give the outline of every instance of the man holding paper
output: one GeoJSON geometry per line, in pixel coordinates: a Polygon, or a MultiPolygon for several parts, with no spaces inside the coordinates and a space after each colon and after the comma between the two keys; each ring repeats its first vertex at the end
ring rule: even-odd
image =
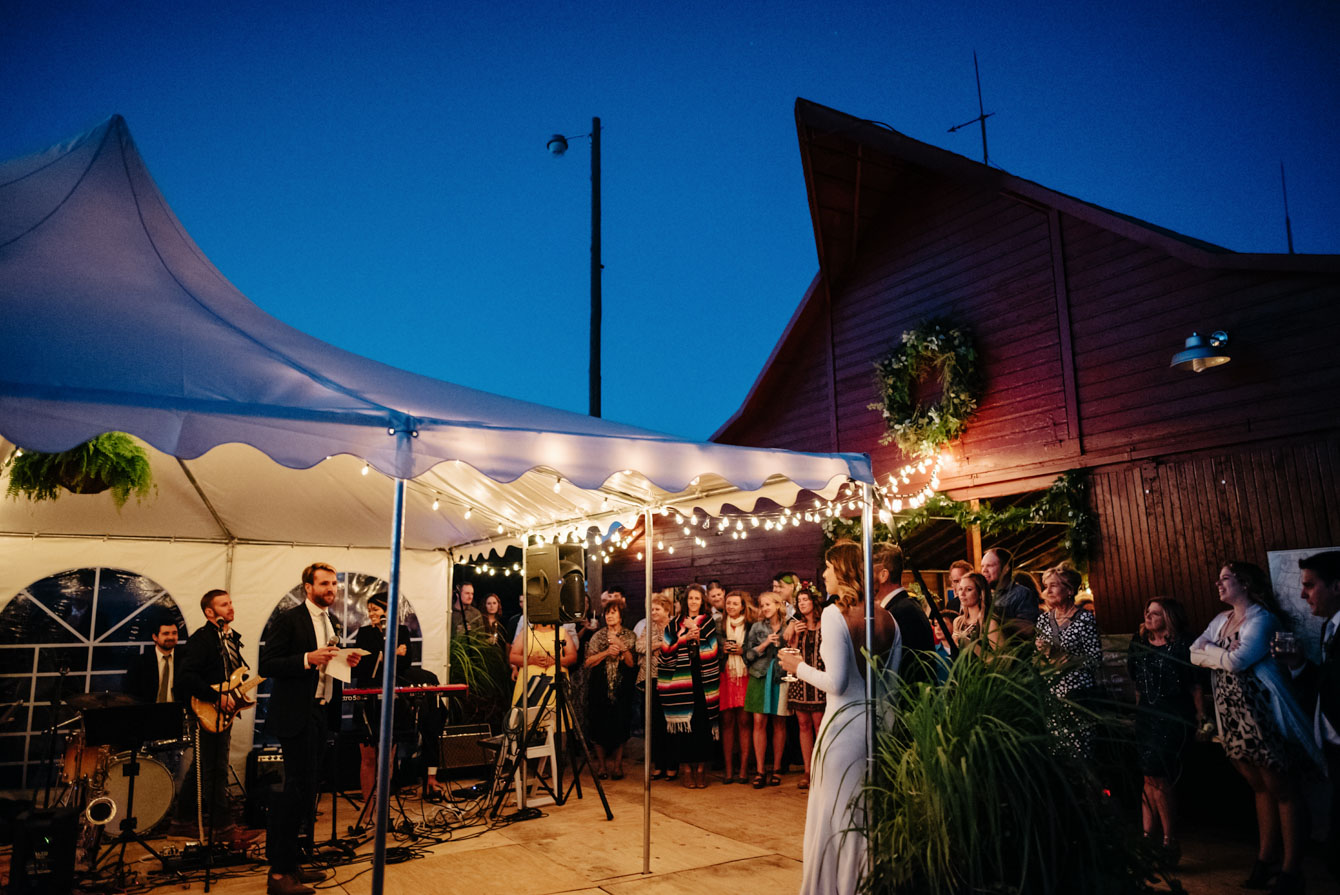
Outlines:
{"type": "Polygon", "coordinates": [[[320,881],[324,874],[300,868],[299,838],[312,838],[317,796],[317,780],[329,733],[339,727],[342,691],[340,680],[348,680],[349,668],[358,664],[361,651],[341,650],[338,624],[328,611],[338,594],[337,572],[329,564],[317,562],[302,571],[304,603],[277,616],[260,654],[259,673],[273,682],[267,715],[267,731],[280,739],[285,777],[283,795],[269,819],[266,850],[270,871],[267,881],[268,895],[310,895],[314,890],[303,883],[320,881]]]}

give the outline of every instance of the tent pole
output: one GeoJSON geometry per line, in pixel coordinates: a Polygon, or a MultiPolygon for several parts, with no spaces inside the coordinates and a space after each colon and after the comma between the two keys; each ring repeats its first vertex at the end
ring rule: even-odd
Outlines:
{"type": "Polygon", "coordinates": [[[392,733],[396,656],[399,622],[400,581],[405,505],[405,480],[397,477],[395,487],[391,542],[390,572],[387,607],[387,621],[383,656],[392,658],[383,662],[380,722],[376,792],[376,814],[374,860],[371,890],[373,895],[382,895],[386,858],[386,840],[389,818],[389,800],[390,774],[394,744],[392,733]]]}
{"type": "Polygon", "coordinates": [[[454,570],[455,560],[454,551],[447,550],[448,560],[446,583],[447,595],[446,622],[446,653],[444,659],[445,673],[443,679],[443,683],[450,683],[451,665],[451,647],[453,632],[453,623],[452,612],[454,588],[454,570]]]}
{"type": "MultiPolygon", "coordinates": [[[[865,678],[865,698],[867,707],[866,730],[866,780],[874,780],[875,762],[874,744],[877,709],[875,703],[875,676],[880,666],[874,662],[873,639],[874,613],[873,520],[873,489],[870,483],[861,482],[860,489],[862,504],[862,538],[866,660],[871,663],[865,678]]],[[[865,835],[868,843],[872,819],[865,813],[864,818],[865,835]]],[[[873,863],[873,852],[869,852],[869,860],[873,863]]],[[[867,870],[874,865],[869,864],[867,870]]]]}
{"type": "Polygon", "coordinates": [[[234,568],[234,563],[236,543],[235,540],[230,540],[227,546],[226,557],[224,589],[231,594],[234,568]]]}
{"type": "Polygon", "coordinates": [[[518,813],[527,810],[529,722],[528,714],[529,654],[528,573],[528,551],[531,533],[527,532],[522,536],[522,565],[521,618],[518,633],[522,646],[522,661],[519,672],[521,683],[521,712],[520,733],[518,743],[518,765],[520,772],[519,804],[518,813]]]}
{"type": "Polygon", "coordinates": [[[652,692],[657,683],[652,673],[652,618],[653,568],[652,511],[648,506],[644,511],[645,547],[645,622],[646,650],[644,656],[645,669],[644,710],[644,798],[643,827],[643,874],[650,874],[651,791],[650,786],[652,758],[652,692]]]}

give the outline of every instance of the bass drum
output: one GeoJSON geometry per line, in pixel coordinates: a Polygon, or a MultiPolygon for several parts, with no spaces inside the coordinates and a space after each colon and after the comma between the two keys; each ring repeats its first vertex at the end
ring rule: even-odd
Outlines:
{"type": "MultiPolygon", "coordinates": [[[[136,779],[134,807],[138,832],[143,833],[158,825],[169,813],[175,797],[174,780],[169,770],[155,759],[140,755],[139,760],[139,774],[136,779]]],[[[90,822],[105,824],[117,818],[124,818],[129,807],[129,777],[125,776],[124,769],[130,762],[129,754],[114,757],[108,767],[104,788],[100,798],[93,801],[101,804],[96,817],[89,817],[90,822]],[[111,805],[106,805],[109,798],[111,805]]],[[[95,807],[91,801],[89,812],[95,807]]]]}

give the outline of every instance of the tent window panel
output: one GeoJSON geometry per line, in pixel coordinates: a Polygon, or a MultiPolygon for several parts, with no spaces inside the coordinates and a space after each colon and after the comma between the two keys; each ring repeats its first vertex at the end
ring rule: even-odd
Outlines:
{"type": "Polygon", "coordinates": [[[161,586],[135,573],[118,569],[103,569],[100,577],[96,615],[96,638],[101,639],[111,634],[116,641],[146,642],[156,629],[160,615],[152,604],[162,602],[166,595],[161,586]]]}
{"type": "Polygon", "coordinates": [[[124,691],[125,672],[114,673],[92,674],[90,680],[89,692],[106,691],[120,692],[124,691]]]}
{"type": "MultiPolygon", "coordinates": [[[[87,668],[90,650],[85,646],[47,646],[38,649],[38,673],[58,674],[63,670],[69,671],[67,692],[83,692],[82,675],[87,668]]],[[[48,698],[55,693],[55,684],[58,679],[46,678],[39,681],[39,689],[43,684],[47,685],[42,698],[48,698]]]]}
{"type": "Polygon", "coordinates": [[[44,643],[77,642],[81,638],[62,624],[25,592],[20,592],[0,613],[0,643],[44,643]]]}
{"type": "MultiPolygon", "coordinates": [[[[99,570],[91,568],[69,570],[43,579],[29,586],[26,593],[56,616],[83,638],[87,638],[91,632],[93,604],[99,570]]],[[[76,639],[65,632],[63,636],[34,638],[35,632],[30,632],[30,639],[49,641],[76,639]]],[[[55,624],[55,631],[65,631],[59,624],[55,624]]]]}
{"type": "Polygon", "coordinates": [[[33,667],[34,648],[26,646],[7,646],[0,649],[0,675],[18,674],[25,675],[30,674],[33,667]]]}
{"type": "Polygon", "coordinates": [[[23,776],[23,768],[19,766],[17,767],[0,767],[0,789],[11,790],[26,789],[23,776]]]}
{"type": "Polygon", "coordinates": [[[98,646],[94,648],[91,670],[97,672],[115,672],[122,673],[126,672],[142,652],[141,647],[121,644],[113,646],[98,646]]]}
{"type": "Polygon", "coordinates": [[[0,763],[16,763],[23,762],[28,749],[26,742],[27,738],[23,735],[0,736],[0,763]]]}

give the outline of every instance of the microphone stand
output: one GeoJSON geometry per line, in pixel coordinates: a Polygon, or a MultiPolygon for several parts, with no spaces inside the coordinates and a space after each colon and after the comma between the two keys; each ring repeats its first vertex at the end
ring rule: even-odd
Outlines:
{"type": "MultiPolygon", "coordinates": [[[[214,864],[215,820],[217,809],[211,804],[209,828],[206,852],[204,886],[204,893],[210,893],[214,864]]],[[[202,737],[197,719],[193,719],[196,723],[197,814],[198,825],[203,824],[203,786],[202,737]]],[[[223,671],[222,682],[227,682],[230,678],[228,655],[225,638],[231,637],[231,630],[225,631],[221,626],[215,625],[218,631],[217,646],[219,654],[220,667],[223,671]]],[[[219,731],[222,720],[222,700],[224,693],[220,692],[219,697],[215,702],[215,730],[219,731]]],[[[216,741],[213,746],[216,750],[219,745],[216,741]]],[[[221,732],[212,735],[220,736],[221,732]]],[[[238,651],[240,659],[240,645],[238,651]]]]}

